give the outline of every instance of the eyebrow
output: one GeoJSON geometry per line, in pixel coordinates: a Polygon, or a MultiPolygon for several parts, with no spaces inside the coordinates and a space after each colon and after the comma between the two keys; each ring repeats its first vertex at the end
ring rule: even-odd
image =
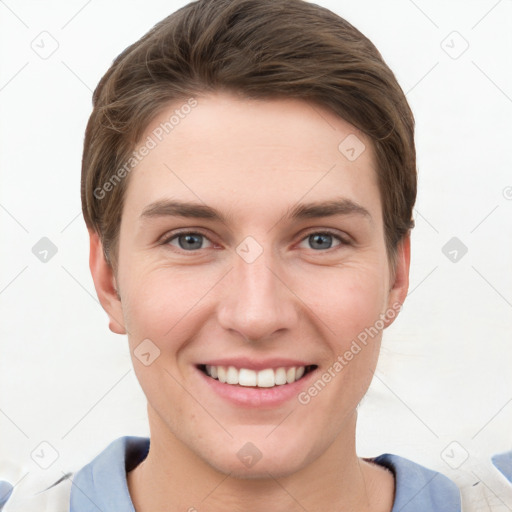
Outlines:
{"type": "MultiPolygon", "coordinates": [[[[331,200],[298,204],[288,209],[283,217],[283,220],[298,220],[327,217],[338,215],[356,215],[367,218],[371,221],[371,215],[367,209],[353,201],[345,198],[340,198],[331,200]]],[[[159,200],[149,205],[145,208],[140,216],[141,219],[159,217],[173,216],[189,218],[205,219],[222,222],[226,225],[231,218],[232,220],[232,215],[226,216],[214,208],[203,204],[173,200],[159,200]]]]}

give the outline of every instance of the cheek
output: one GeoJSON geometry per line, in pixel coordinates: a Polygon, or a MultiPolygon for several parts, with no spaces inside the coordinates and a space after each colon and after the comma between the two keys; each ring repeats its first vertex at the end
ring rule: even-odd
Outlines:
{"type": "Polygon", "coordinates": [[[196,319],[202,314],[203,308],[207,301],[206,297],[218,280],[204,273],[198,274],[197,269],[186,271],[167,268],[160,268],[147,271],[132,272],[130,276],[124,282],[123,308],[126,325],[133,343],[140,339],[148,338],[158,340],[186,339],[188,329],[198,325],[196,319]]]}
{"type": "Polygon", "coordinates": [[[330,334],[342,348],[362,331],[376,322],[382,312],[386,299],[384,281],[382,272],[369,266],[354,267],[346,266],[342,268],[333,268],[328,271],[318,272],[308,277],[308,283],[302,284],[302,292],[297,293],[317,316],[330,334]]]}

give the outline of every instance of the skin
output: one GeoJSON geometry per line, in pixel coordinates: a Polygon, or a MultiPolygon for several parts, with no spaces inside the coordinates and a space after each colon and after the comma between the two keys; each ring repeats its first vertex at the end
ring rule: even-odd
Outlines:
{"type": "MultiPolygon", "coordinates": [[[[386,252],[381,203],[371,142],[347,122],[320,106],[294,99],[250,100],[219,93],[197,98],[198,106],[136,166],[130,175],[120,229],[116,272],[105,261],[98,235],[91,231],[90,266],[98,296],[109,317],[111,331],[128,335],[134,369],[147,399],[151,444],[147,459],[128,474],[128,485],[136,511],[219,510],[275,511],[324,510],[391,511],[394,495],[394,477],[388,470],[358,458],[355,449],[356,407],[368,389],[378,358],[382,333],[374,337],[306,406],[293,399],[276,408],[239,408],[208,389],[194,365],[210,359],[229,356],[298,358],[316,364],[319,378],[364,330],[383,317],[385,328],[394,320],[384,315],[394,304],[403,302],[407,293],[410,255],[409,237],[400,242],[394,276],[386,252]],[[209,205],[228,217],[227,222],[168,216],[140,217],[149,204],[166,199],[176,199],[209,205]],[[365,208],[370,215],[351,214],[287,221],[286,211],[299,203],[345,198],[365,208]],[[353,162],[338,150],[339,143],[354,133],[367,147],[353,162]],[[147,367],[132,352],[147,338],[160,349],[160,356],[147,367]],[[235,251],[248,235],[254,238],[264,252],[250,264],[235,251]],[[244,467],[236,453],[248,442],[252,442],[263,456],[252,468],[244,467]],[[180,227],[206,235],[193,240],[199,249],[181,249],[179,236],[169,240],[180,227]],[[329,229],[334,235],[315,245],[309,235],[329,229]]],[[[142,141],[180,105],[174,104],[163,110],[148,127],[142,141]]]]}

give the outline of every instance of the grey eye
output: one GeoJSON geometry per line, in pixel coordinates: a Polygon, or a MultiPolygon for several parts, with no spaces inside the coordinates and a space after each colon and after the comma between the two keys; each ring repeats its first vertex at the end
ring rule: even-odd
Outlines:
{"type": "Polygon", "coordinates": [[[180,233],[174,236],[167,241],[167,243],[174,246],[186,251],[191,251],[198,250],[204,248],[202,246],[205,240],[209,242],[205,235],[199,233],[189,232],[187,233],[180,233]],[[172,242],[178,241],[178,246],[172,242]]]}
{"type": "Polygon", "coordinates": [[[313,233],[305,237],[304,241],[307,241],[310,248],[321,250],[322,249],[329,249],[337,245],[341,245],[342,243],[341,239],[334,234],[328,233],[316,232],[318,233],[313,233]],[[338,240],[337,244],[333,245],[333,240],[338,240]]]}

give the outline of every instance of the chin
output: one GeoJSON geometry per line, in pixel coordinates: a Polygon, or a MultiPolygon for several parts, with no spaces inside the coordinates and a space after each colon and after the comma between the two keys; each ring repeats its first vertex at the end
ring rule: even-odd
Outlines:
{"type": "Polygon", "coordinates": [[[272,477],[275,478],[283,478],[292,475],[301,469],[301,465],[294,465],[289,463],[283,464],[282,460],[265,461],[261,460],[252,467],[245,467],[239,463],[233,463],[230,461],[222,461],[223,463],[213,465],[215,470],[223,474],[228,475],[232,478],[243,480],[267,480],[272,477]]]}
{"type": "Polygon", "coordinates": [[[248,441],[240,442],[234,441],[226,451],[212,453],[210,459],[203,459],[217,471],[238,479],[268,479],[269,477],[280,478],[296,473],[306,466],[310,457],[305,451],[303,443],[292,442],[288,438],[289,447],[284,447],[282,441],[278,447],[275,443],[269,443],[268,439],[260,439],[253,442],[248,441]],[[297,446],[302,446],[302,450],[297,450],[297,446]]]}

